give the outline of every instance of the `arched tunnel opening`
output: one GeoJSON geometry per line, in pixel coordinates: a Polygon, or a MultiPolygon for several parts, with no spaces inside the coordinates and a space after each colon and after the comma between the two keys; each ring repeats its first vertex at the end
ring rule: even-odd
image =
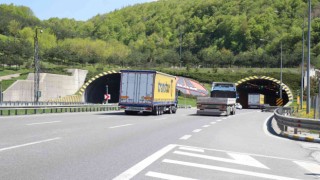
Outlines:
{"type": "Polygon", "coordinates": [[[107,74],[98,78],[89,84],[87,88],[86,89],[84,96],[86,104],[87,103],[104,103],[104,96],[106,93],[106,86],[108,86],[108,94],[112,95],[110,100],[108,100],[108,103],[118,103],[119,101],[120,81],[121,76],[120,73],[115,73],[113,74],[107,74]]]}
{"type": "Polygon", "coordinates": [[[289,97],[286,91],[282,87],[282,103],[279,104],[280,94],[280,84],[277,83],[273,81],[264,79],[252,79],[254,80],[249,80],[237,85],[237,91],[239,95],[239,97],[237,101],[244,107],[242,108],[248,108],[248,98],[250,93],[254,93],[263,94],[264,96],[264,103],[262,104],[273,106],[281,106],[287,104],[289,100],[289,97]]]}

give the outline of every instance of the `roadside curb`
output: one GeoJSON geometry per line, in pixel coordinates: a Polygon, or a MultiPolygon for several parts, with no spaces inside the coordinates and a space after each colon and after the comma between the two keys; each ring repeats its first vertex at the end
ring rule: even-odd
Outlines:
{"type": "Polygon", "coordinates": [[[290,139],[304,141],[311,142],[320,143],[320,138],[316,138],[308,136],[303,136],[295,135],[283,132],[281,132],[281,134],[282,136],[290,139]]]}

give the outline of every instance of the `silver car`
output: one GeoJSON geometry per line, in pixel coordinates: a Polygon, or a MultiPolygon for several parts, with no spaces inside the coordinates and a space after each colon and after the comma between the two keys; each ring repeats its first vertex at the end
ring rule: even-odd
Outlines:
{"type": "Polygon", "coordinates": [[[242,105],[240,103],[236,103],[236,105],[235,103],[236,109],[240,109],[241,110],[242,109],[242,105]]]}

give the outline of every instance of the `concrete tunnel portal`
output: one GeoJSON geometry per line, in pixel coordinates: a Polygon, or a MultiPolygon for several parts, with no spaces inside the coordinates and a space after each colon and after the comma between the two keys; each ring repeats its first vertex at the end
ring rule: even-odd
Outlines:
{"type": "MultiPolygon", "coordinates": [[[[244,108],[248,108],[248,94],[252,93],[256,93],[263,94],[265,97],[264,104],[267,104],[271,106],[281,106],[287,104],[293,100],[292,94],[290,90],[286,85],[282,83],[282,99],[280,99],[280,81],[273,78],[268,77],[264,76],[253,76],[239,80],[236,84],[239,97],[237,100],[244,108]]],[[[106,93],[106,86],[108,86],[108,93],[112,96],[108,103],[118,103],[119,97],[121,73],[113,71],[111,73],[110,71],[107,73],[102,73],[92,78],[83,86],[82,91],[84,91],[84,99],[86,103],[99,103],[99,104],[104,102],[104,96],[106,93]]]]}

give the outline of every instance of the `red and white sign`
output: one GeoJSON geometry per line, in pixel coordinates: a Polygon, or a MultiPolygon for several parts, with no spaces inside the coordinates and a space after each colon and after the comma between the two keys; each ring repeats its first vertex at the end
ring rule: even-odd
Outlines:
{"type": "Polygon", "coordinates": [[[104,94],[104,99],[106,100],[110,100],[111,99],[111,95],[109,94],[104,94]]]}

